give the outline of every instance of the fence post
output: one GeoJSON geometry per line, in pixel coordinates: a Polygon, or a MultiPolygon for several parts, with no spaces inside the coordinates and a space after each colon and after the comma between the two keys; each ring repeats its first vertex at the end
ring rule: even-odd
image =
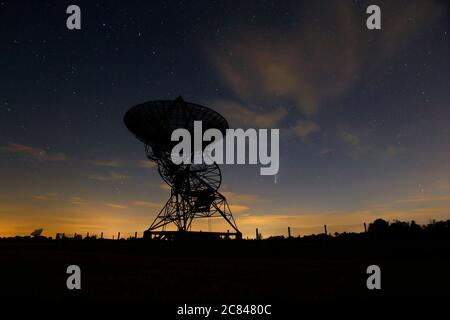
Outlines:
{"type": "Polygon", "coordinates": [[[259,240],[259,235],[258,228],[256,228],[256,240],[259,240]]]}
{"type": "Polygon", "coordinates": [[[120,240],[120,232],[118,232],[118,236],[117,240],[120,240]]]}
{"type": "Polygon", "coordinates": [[[103,239],[103,232],[101,232],[101,239],[103,239]]]}
{"type": "Polygon", "coordinates": [[[367,232],[367,227],[365,221],[364,223],[364,228],[366,234],[367,232]]]}
{"type": "Polygon", "coordinates": [[[325,235],[328,235],[327,230],[327,226],[325,223],[324,228],[325,235]]]}
{"type": "Polygon", "coordinates": [[[291,230],[289,225],[288,227],[288,237],[290,240],[291,236],[291,230]]]}

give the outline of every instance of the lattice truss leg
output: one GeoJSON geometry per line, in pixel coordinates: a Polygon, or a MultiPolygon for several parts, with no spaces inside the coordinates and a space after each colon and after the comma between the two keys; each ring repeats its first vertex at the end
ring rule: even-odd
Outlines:
{"type": "Polygon", "coordinates": [[[189,196],[184,196],[172,191],[171,196],[166,203],[153,222],[148,230],[153,231],[161,228],[165,230],[166,226],[172,223],[177,226],[178,231],[189,231],[194,218],[199,218],[220,217],[224,218],[233,229],[237,232],[239,231],[228,204],[225,197],[220,193],[216,191],[213,193],[206,196],[193,197],[189,196]]]}

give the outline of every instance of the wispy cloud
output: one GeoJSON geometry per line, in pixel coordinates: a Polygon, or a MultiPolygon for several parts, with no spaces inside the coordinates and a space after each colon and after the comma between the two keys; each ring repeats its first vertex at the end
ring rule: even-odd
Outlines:
{"type": "Polygon", "coordinates": [[[394,202],[394,204],[397,203],[428,203],[433,202],[450,201],[450,195],[446,195],[442,196],[427,196],[417,197],[406,199],[401,199],[394,202]]]}
{"type": "Polygon", "coordinates": [[[102,166],[113,167],[123,167],[124,165],[124,164],[121,160],[117,159],[111,159],[109,160],[100,160],[90,161],[94,164],[102,166]]]}
{"type": "Polygon", "coordinates": [[[372,130],[365,129],[361,130],[353,128],[352,130],[343,130],[342,127],[338,133],[338,138],[346,147],[346,154],[351,158],[355,160],[371,158],[381,160],[391,159],[402,155],[406,153],[407,149],[405,146],[396,144],[389,144],[377,143],[377,134],[372,130]]]}
{"type": "Polygon", "coordinates": [[[127,208],[127,206],[118,204],[111,203],[107,203],[106,205],[113,208],[118,209],[123,209],[127,208]]]}
{"type": "Polygon", "coordinates": [[[157,167],[157,166],[156,162],[148,160],[140,160],[142,161],[138,161],[137,164],[138,167],[147,168],[153,168],[157,167]]]}
{"type": "Polygon", "coordinates": [[[171,187],[169,185],[165,183],[161,183],[159,186],[159,188],[163,190],[170,191],[171,189],[171,187]]]}
{"type": "Polygon", "coordinates": [[[55,197],[59,197],[62,195],[59,193],[54,192],[50,192],[46,194],[49,196],[55,197]]]}
{"type": "Polygon", "coordinates": [[[404,147],[399,145],[388,145],[386,148],[386,154],[390,157],[395,157],[399,155],[403,154],[408,150],[404,147]]]}
{"type": "Polygon", "coordinates": [[[37,148],[21,144],[15,143],[9,143],[1,149],[6,152],[18,154],[37,160],[42,161],[63,161],[68,160],[68,157],[62,153],[53,153],[41,148],[37,148]]]}
{"type": "Polygon", "coordinates": [[[229,121],[232,126],[240,126],[246,128],[277,128],[286,115],[287,113],[286,108],[278,107],[271,111],[256,110],[236,102],[231,101],[219,100],[211,103],[215,110],[219,111],[229,121]]]}
{"type": "Polygon", "coordinates": [[[235,203],[248,205],[263,204],[270,202],[270,199],[263,197],[259,195],[251,194],[240,193],[236,193],[228,191],[221,192],[227,199],[229,203],[235,203]]]}
{"type": "Polygon", "coordinates": [[[439,190],[446,190],[450,189],[450,183],[447,182],[449,181],[437,181],[436,185],[436,189],[439,190]]]}
{"type": "Polygon", "coordinates": [[[30,197],[35,200],[46,201],[50,201],[63,200],[75,205],[83,205],[87,203],[87,202],[84,198],[74,196],[72,197],[67,198],[63,197],[60,193],[50,192],[49,193],[33,195],[30,197]]]}
{"type": "Polygon", "coordinates": [[[361,137],[358,136],[353,133],[349,132],[346,132],[341,134],[341,140],[346,143],[350,145],[356,146],[360,145],[362,141],[361,137]]]}
{"type": "Polygon", "coordinates": [[[32,198],[36,200],[48,201],[52,201],[59,200],[60,198],[60,194],[58,193],[45,193],[47,194],[37,195],[32,195],[32,198]]]}
{"type": "Polygon", "coordinates": [[[334,152],[334,149],[332,148],[323,148],[319,153],[319,155],[323,156],[328,155],[334,152]]]}
{"type": "Polygon", "coordinates": [[[163,204],[155,202],[145,201],[141,201],[137,200],[139,201],[132,201],[131,204],[137,206],[141,206],[151,208],[162,208],[163,204]]]}
{"type": "Polygon", "coordinates": [[[299,120],[296,125],[291,127],[286,130],[285,131],[287,136],[294,136],[304,138],[312,134],[320,132],[320,128],[318,124],[314,122],[310,121],[299,120]]]}
{"type": "Polygon", "coordinates": [[[80,197],[78,197],[74,196],[75,197],[71,197],[69,200],[70,203],[76,205],[83,205],[87,203],[86,200],[80,197]]]}
{"type": "Polygon", "coordinates": [[[111,172],[107,175],[95,174],[89,175],[89,179],[97,180],[102,181],[111,181],[128,179],[131,177],[129,176],[114,172],[111,172]]]}
{"type": "Polygon", "coordinates": [[[368,130],[360,130],[354,129],[350,130],[341,128],[338,133],[338,137],[341,142],[346,146],[346,155],[354,160],[358,160],[367,158],[371,157],[376,154],[376,149],[374,145],[368,142],[368,137],[370,133],[368,130]]]}
{"type": "Polygon", "coordinates": [[[229,207],[232,213],[237,214],[239,214],[249,210],[250,209],[249,207],[244,205],[230,204],[229,207]]]}
{"type": "Polygon", "coordinates": [[[321,21],[327,21],[330,28],[337,37],[330,37],[325,28],[313,28],[310,20],[302,19],[293,28],[290,24],[289,29],[273,29],[269,31],[256,32],[256,28],[251,27],[245,28],[238,34],[229,35],[212,53],[211,59],[225,82],[242,101],[258,101],[265,100],[277,104],[288,102],[294,103],[304,114],[312,114],[316,113],[323,101],[336,97],[351,89],[359,70],[360,60],[357,53],[357,42],[355,38],[355,30],[360,30],[355,25],[360,22],[349,6],[331,3],[328,10],[313,8],[322,14],[321,21]]]}
{"type": "Polygon", "coordinates": [[[232,213],[239,214],[247,212],[256,206],[264,205],[270,202],[270,199],[254,194],[236,193],[228,191],[221,192],[227,199],[230,209],[232,213]]]}
{"type": "MultiPolygon", "coordinates": [[[[442,2],[434,1],[413,1],[406,7],[399,3],[393,1],[383,4],[383,23],[389,25],[389,31],[379,34],[369,42],[366,28],[361,23],[360,6],[355,6],[352,2],[328,1],[325,7],[321,1],[313,1],[306,3],[300,2],[291,8],[292,23],[272,25],[269,29],[264,20],[242,25],[237,32],[224,33],[219,42],[213,43],[209,58],[224,83],[234,94],[239,106],[260,114],[267,113],[256,109],[262,101],[273,110],[280,106],[294,106],[302,113],[310,116],[315,114],[326,105],[331,105],[345,94],[351,93],[355,86],[364,74],[370,74],[372,79],[384,77],[382,66],[388,58],[392,59],[400,48],[415,45],[412,35],[417,34],[418,30],[427,28],[438,18],[447,12],[442,2]],[[400,17],[397,12],[403,12],[400,17]]],[[[228,103],[230,110],[243,110],[228,103]]]]}

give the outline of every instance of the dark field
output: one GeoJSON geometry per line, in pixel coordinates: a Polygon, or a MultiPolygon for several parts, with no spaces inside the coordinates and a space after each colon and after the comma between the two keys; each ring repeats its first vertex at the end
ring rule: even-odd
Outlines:
{"type": "Polygon", "coordinates": [[[214,241],[206,242],[194,241],[170,243],[140,239],[130,240],[71,240],[53,241],[45,239],[14,240],[0,239],[1,295],[3,299],[57,300],[80,299],[92,301],[101,300],[145,300],[154,303],[262,303],[347,300],[352,301],[406,300],[446,300],[448,296],[450,262],[448,238],[438,238],[390,238],[378,239],[363,234],[337,238],[323,237],[318,236],[310,239],[280,239],[256,241],[214,241]],[[66,287],[66,267],[73,264],[80,266],[82,278],[82,289],[69,291],[66,287]],[[372,264],[380,265],[382,290],[368,290],[366,286],[366,267],[372,264]]]}

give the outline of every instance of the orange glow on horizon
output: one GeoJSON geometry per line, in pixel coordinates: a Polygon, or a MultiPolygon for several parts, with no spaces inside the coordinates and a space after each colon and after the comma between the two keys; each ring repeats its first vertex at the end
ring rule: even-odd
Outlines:
{"type": "MultiPolygon", "coordinates": [[[[58,232],[67,234],[98,235],[103,232],[105,238],[111,238],[120,232],[122,237],[134,236],[136,231],[140,237],[151,223],[159,210],[159,203],[137,201],[128,205],[111,203],[92,205],[87,204],[50,207],[46,206],[38,207],[32,204],[1,204],[0,209],[0,237],[21,236],[29,235],[34,229],[44,228],[44,235],[54,237],[58,232]]],[[[444,220],[449,219],[450,205],[450,196],[440,196],[427,198],[403,199],[391,203],[348,212],[331,211],[312,214],[295,214],[295,212],[301,212],[300,208],[278,209],[278,214],[257,214],[252,211],[251,204],[242,205],[236,204],[232,208],[237,224],[244,237],[253,238],[257,227],[264,237],[287,234],[287,227],[291,226],[291,232],[293,236],[310,234],[323,232],[323,225],[327,224],[329,233],[340,232],[363,232],[363,222],[369,223],[380,217],[388,221],[401,220],[408,221],[413,220],[424,225],[432,220],[444,220]]],[[[222,220],[214,218],[195,221],[191,230],[216,231],[225,231],[232,228],[222,220]]]]}

